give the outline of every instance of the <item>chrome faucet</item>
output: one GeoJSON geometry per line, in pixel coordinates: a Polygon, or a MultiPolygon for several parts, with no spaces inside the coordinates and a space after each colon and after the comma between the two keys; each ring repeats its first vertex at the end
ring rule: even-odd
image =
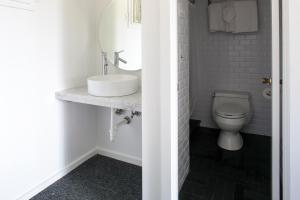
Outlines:
{"type": "Polygon", "coordinates": [[[127,64],[127,61],[121,58],[120,57],[120,53],[124,52],[124,50],[120,50],[122,51],[116,52],[114,54],[114,66],[118,68],[119,68],[119,61],[120,61],[125,64],[127,64]]]}
{"type": "Polygon", "coordinates": [[[103,50],[102,55],[102,75],[107,75],[108,73],[108,63],[107,52],[104,52],[103,50]]]}

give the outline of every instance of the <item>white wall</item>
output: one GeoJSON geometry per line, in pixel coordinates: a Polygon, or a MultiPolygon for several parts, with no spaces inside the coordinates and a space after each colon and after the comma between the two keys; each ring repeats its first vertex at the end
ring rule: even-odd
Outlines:
{"type": "Polygon", "coordinates": [[[142,3],[142,18],[143,22],[142,29],[142,48],[143,78],[142,82],[143,98],[142,102],[143,106],[143,119],[142,123],[143,137],[142,141],[143,155],[143,200],[151,200],[155,199],[160,200],[174,200],[178,199],[178,108],[177,77],[178,71],[177,58],[177,1],[167,0],[163,1],[157,0],[144,0],[142,3]]]}
{"type": "Polygon", "coordinates": [[[245,91],[250,92],[252,97],[251,101],[253,106],[253,118],[243,131],[247,133],[272,136],[271,125],[271,100],[265,99],[262,93],[267,86],[261,83],[262,78],[271,76],[272,67],[271,56],[271,0],[258,0],[259,19],[259,31],[254,33],[249,33],[235,34],[219,32],[215,33],[210,33],[208,29],[208,20],[207,5],[208,1],[197,1],[194,5],[190,7],[190,26],[191,44],[190,49],[191,55],[190,64],[191,72],[190,80],[191,96],[192,118],[197,119],[202,121],[201,125],[205,127],[217,128],[211,116],[212,97],[214,90],[228,90],[245,91]]]}
{"type": "Polygon", "coordinates": [[[142,76],[143,76],[142,83],[142,89],[143,93],[142,104],[143,119],[142,124],[143,138],[142,136],[143,178],[143,200],[160,199],[161,189],[161,183],[160,178],[161,170],[161,166],[160,127],[160,73],[160,59],[159,44],[160,40],[159,33],[159,0],[142,0],[142,18],[143,22],[142,31],[142,62],[143,67],[142,76]]]}
{"type": "MultiPolygon", "coordinates": [[[[133,164],[142,165],[142,116],[135,117],[130,124],[122,126],[118,130],[114,141],[112,143],[109,136],[110,124],[110,108],[105,108],[99,107],[97,111],[98,115],[97,121],[98,129],[98,147],[101,153],[133,164]]],[[[131,113],[130,110],[123,114],[125,115],[119,116],[115,115],[116,123],[122,120],[126,115],[130,117],[131,113]]]]}
{"type": "Polygon", "coordinates": [[[95,73],[97,59],[96,50],[96,28],[95,5],[93,0],[40,0],[34,12],[0,7],[0,89],[2,93],[0,100],[0,138],[1,166],[0,175],[0,199],[11,200],[15,199],[50,177],[81,156],[96,147],[97,127],[97,110],[92,107],[70,103],[62,103],[56,100],[54,96],[55,91],[85,84],[86,77],[95,73]]]}
{"type": "Polygon", "coordinates": [[[283,135],[284,169],[284,194],[285,200],[296,200],[300,198],[300,192],[299,188],[300,182],[300,155],[299,157],[300,150],[299,146],[300,140],[299,129],[300,131],[300,119],[299,115],[300,111],[299,92],[300,88],[299,79],[300,70],[299,65],[300,61],[299,52],[300,40],[299,36],[300,32],[300,15],[299,11],[300,7],[300,1],[296,0],[283,0],[283,40],[284,46],[283,50],[284,60],[283,70],[284,78],[283,82],[284,92],[284,96],[283,109],[284,113],[283,128],[284,128],[283,135]]]}

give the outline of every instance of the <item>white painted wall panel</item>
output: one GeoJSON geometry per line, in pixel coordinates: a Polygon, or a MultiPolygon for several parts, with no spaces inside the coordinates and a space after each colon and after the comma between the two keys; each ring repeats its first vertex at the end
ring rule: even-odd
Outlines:
{"type": "Polygon", "coordinates": [[[96,49],[96,14],[94,1],[78,0],[40,0],[34,12],[4,7],[0,7],[0,89],[2,94],[0,100],[0,151],[2,156],[1,160],[0,181],[0,199],[14,200],[21,196],[46,179],[63,169],[69,164],[91,150],[96,147],[97,127],[97,113],[94,107],[70,103],[63,103],[55,99],[55,91],[85,84],[86,77],[95,73],[97,60],[96,49]]]}
{"type": "MultiPolygon", "coordinates": [[[[135,117],[130,124],[122,126],[117,130],[115,139],[112,143],[109,136],[110,124],[110,108],[101,108],[101,107],[97,109],[98,115],[97,121],[98,127],[98,140],[97,140],[99,148],[105,151],[114,152],[120,155],[124,155],[129,158],[136,160],[141,165],[142,157],[142,116],[135,117]]],[[[115,122],[117,123],[122,120],[126,116],[130,116],[132,111],[127,111],[124,115],[120,116],[115,115],[115,122]]]]}
{"type": "Polygon", "coordinates": [[[300,7],[300,1],[296,0],[283,0],[283,35],[284,49],[283,53],[284,57],[284,79],[283,83],[284,91],[284,102],[283,107],[284,111],[283,142],[284,170],[283,174],[284,192],[284,200],[298,200],[300,197],[300,192],[299,188],[300,182],[300,158],[299,154],[300,150],[299,146],[300,140],[300,136],[299,132],[300,128],[300,105],[299,96],[300,86],[299,80],[300,68],[299,66],[300,60],[299,52],[300,40],[299,36],[300,32],[300,15],[299,11],[300,7]]]}

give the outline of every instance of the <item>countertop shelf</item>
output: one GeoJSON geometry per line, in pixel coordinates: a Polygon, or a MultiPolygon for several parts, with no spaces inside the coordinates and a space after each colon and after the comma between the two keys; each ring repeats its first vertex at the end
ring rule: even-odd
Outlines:
{"type": "Polygon", "coordinates": [[[89,94],[88,93],[87,87],[81,87],[77,88],[74,88],[56,92],[56,98],[63,101],[67,101],[84,104],[106,107],[120,109],[139,111],[141,112],[142,111],[141,100],[141,92],[138,92],[134,94],[126,96],[116,97],[96,97],[89,94]]]}

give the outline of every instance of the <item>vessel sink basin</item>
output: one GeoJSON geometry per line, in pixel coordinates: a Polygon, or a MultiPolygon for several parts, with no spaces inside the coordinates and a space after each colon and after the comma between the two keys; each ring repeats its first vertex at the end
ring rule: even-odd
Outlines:
{"type": "Polygon", "coordinates": [[[93,96],[110,97],[124,96],[132,94],[137,92],[138,88],[139,79],[138,77],[133,75],[117,74],[111,74],[109,75],[94,76],[89,78],[88,77],[87,83],[88,81],[88,93],[93,96]]]}

